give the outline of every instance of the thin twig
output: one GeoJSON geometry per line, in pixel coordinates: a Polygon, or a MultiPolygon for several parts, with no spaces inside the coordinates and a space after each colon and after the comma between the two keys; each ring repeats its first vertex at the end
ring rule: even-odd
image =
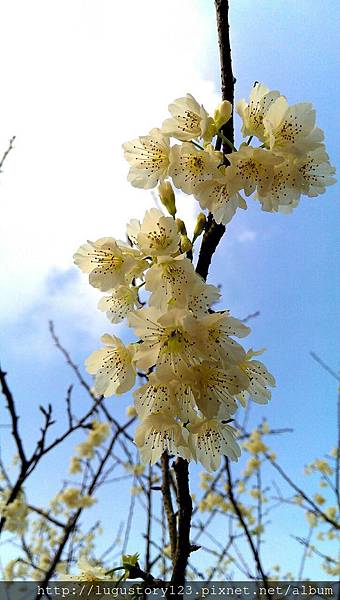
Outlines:
{"type": "Polygon", "coordinates": [[[2,172],[2,168],[7,157],[10,152],[13,148],[13,145],[16,138],[15,134],[11,139],[10,138],[9,144],[0,161],[0,173],[2,172]]]}

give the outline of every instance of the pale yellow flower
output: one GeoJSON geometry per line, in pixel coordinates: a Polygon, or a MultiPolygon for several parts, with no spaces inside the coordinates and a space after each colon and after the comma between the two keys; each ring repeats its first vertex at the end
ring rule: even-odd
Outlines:
{"type": "Polygon", "coordinates": [[[182,141],[188,141],[204,137],[212,121],[204,107],[198,103],[192,95],[188,93],[185,97],[178,98],[172,103],[168,107],[172,117],[165,120],[162,125],[162,132],[166,135],[176,138],[182,141]]]}
{"type": "Polygon", "coordinates": [[[189,432],[189,446],[195,461],[200,463],[209,471],[218,469],[221,459],[221,455],[227,456],[231,461],[237,461],[241,453],[239,446],[236,441],[236,432],[234,428],[216,419],[204,419],[188,426],[189,432]]]}
{"type": "Polygon", "coordinates": [[[169,173],[173,180],[175,186],[179,189],[188,194],[194,193],[195,188],[205,180],[215,178],[219,176],[218,166],[223,163],[220,152],[215,152],[209,147],[204,150],[199,150],[192,144],[187,142],[180,145],[176,145],[171,148],[170,155],[170,164],[169,173]]]}
{"type": "Polygon", "coordinates": [[[270,149],[275,151],[292,153],[300,156],[321,146],[324,138],[324,135],[321,129],[315,127],[315,111],[311,103],[300,103],[290,106],[284,97],[280,96],[270,107],[264,117],[263,122],[265,129],[265,137],[270,149]]]}
{"type": "Polygon", "coordinates": [[[101,339],[107,346],[92,353],[85,362],[88,372],[96,376],[95,381],[95,389],[98,394],[102,394],[106,397],[110,396],[114,394],[119,395],[126,392],[132,388],[134,384],[136,375],[136,370],[133,362],[135,346],[131,344],[125,346],[120,339],[115,336],[105,334],[101,339]]]}
{"type": "Polygon", "coordinates": [[[149,135],[143,136],[123,144],[124,155],[130,166],[128,177],[128,181],[135,187],[147,189],[155,187],[159,181],[163,180],[167,176],[169,164],[169,154],[170,148],[168,136],[163,135],[160,129],[155,128],[151,130],[149,135]]]}
{"type": "Polygon", "coordinates": [[[249,104],[243,99],[237,102],[236,106],[236,110],[243,120],[242,133],[243,137],[250,136],[255,136],[263,142],[265,138],[265,132],[263,124],[263,120],[268,110],[273,103],[280,95],[279,91],[271,91],[264,85],[260,83],[256,83],[252,89],[249,100],[249,104]]]}
{"type": "Polygon", "coordinates": [[[125,248],[121,243],[119,246],[114,238],[99,238],[96,242],[89,242],[81,246],[75,254],[74,259],[75,264],[85,273],[89,273],[89,281],[92,286],[98,288],[103,291],[109,290],[117,286],[126,284],[126,277],[136,266],[139,256],[138,251],[125,248]]]}
{"type": "Polygon", "coordinates": [[[231,336],[242,338],[246,336],[250,333],[250,328],[245,325],[239,320],[231,316],[228,311],[217,312],[203,316],[200,320],[200,331],[202,338],[200,347],[205,359],[221,361],[229,368],[230,363],[237,363],[245,358],[245,352],[241,345],[230,337],[231,336]]]}
{"type": "Polygon", "coordinates": [[[135,435],[135,442],[139,449],[142,462],[154,464],[160,457],[162,453],[166,450],[172,455],[179,456],[183,458],[190,459],[190,452],[187,443],[187,430],[183,427],[171,417],[161,414],[147,416],[140,424],[137,428],[135,435]]]}
{"type": "Polygon", "coordinates": [[[116,324],[120,322],[133,310],[140,306],[138,299],[138,290],[135,286],[120,285],[112,291],[110,296],[105,296],[101,298],[98,304],[98,307],[101,311],[106,312],[106,315],[111,322],[116,324]]]}
{"type": "MultiPolygon", "coordinates": [[[[216,222],[225,224],[229,223],[236,212],[237,208],[247,209],[247,205],[245,201],[238,192],[232,192],[226,175],[221,175],[220,177],[203,182],[196,187],[194,193],[195,197],[199,202],[202,209],[208,209],[213,215],[216,222]]],[[[229,173],[228,168],[225,174],[229,173]]]]}
{"type": "Polygon", "coordinates": [[[210,419],[219,415],[223,418],[229,418],[237,409],[237,404],[234,396],[242,390],[249,386],[249,379],[241,370],[236,367],[226,370],[221,368],[218,363],[204,361],[200,364],[191,366],[188,373],[184,378],[190,381],[190,385],[193,391],[198,408],[206,418],[210,419]]]}
{"type": "Polygon", "coordinates": [[[274,173],[274,167],[284,159],[267,150],[259,148],[253,148],[243,143],[237,152],[234,152],[227,156],[232,166],[226,169],[226,173],[229,184],[230,193],[236,192],[243,189],[246,196],[250,195],[257,189],[258,193],[264,194],[270,190],[274,173]]]}
{"type": "Polygon", "coordinates": [[[113,579],[112,575],[106,575],[107,569],[100,565],[95,565],[91,562],[84,556],[79,558],[77,563],[78,573],[77,575],[72,575],[65,573],[59,572],[58,574],[59,580],[66,581],[81,581],[92,582],[109,581],[113,579]]]}
{"type": "MultiPolygon", "coordinates": [[[[278,165],[274,165],[270,188],[258,188],[256,196],[259,200],[262,206],[262,210],[270,212],[282,211],[283,206],[287,208],[297,206],[301,192],[301,187],[298,186],[298,174],[292,157],[288,156],[287,159],[283,159],[278,165]]],[[[285,211],[288,213],[291,211],[285,211]]]]}
{"type": "Polygon", "coordinates": [[[191,261],[182,254],[174,258],[169,256],[160,257],[157,262],[147,271],[145,278],[145,289],[152,292],[149,299],[149,306],[153,306],[162,310],[166,310],[169,305],[185,306],[187,301],[188,295],[190,290],[195,283],[201,281],[200,277],[195,273],[194,268],[191,261]]]}
{"type": "Polygon", "coordinates": [[[275,387],[275,380],[262,362],[252,359],[257,353],[249,350],[244,361],[238,365],[246,373],[250,381],[249,387],[244,391],[237,395],[237,397],[242,405],[242,406],[246,406],[249,396],[255,403],[266,404],[271,399],[271,393],[268,387],[275,387]]]}
{"type": "Polygon", "coordinates": [[[156,372],[150,374],[148,383],[145,384],[138,388],[134,393],[136,411],[141,419],[143,419],[147,416],[153,414],[160,414],[171,416],[177,416],[179,409],[173,385],[172,387],[168,378],[160,377],[156,370],[156,372]]]}
{"type": "Polygon", "coordinates": [[[162,212],[156,208],[152,208],[146,212],[142,223],[138,232],[136,224],[134,224],[134,231],[133,235],[137,242],[138,246],[145,256],[167,256],[178,253],[180,237],[176,224],[173,218],[164,216],[162,212]]]}
{"type": "Polygon", "coordinates": [[[59,500],[64,503],[67,507],[71,509],[78,508],[83,508],[92,506],[96,501],[95,499],[88,495],[83,495],[80,489],[72,487],[68,487],[63,490],[59,495],[59,500]]]}
{"type": "Polygon", "coordinates": [[[200,361],[200,354],[196,339],[200,325],[190,312],[184,309],[171,309],[163,313],[159,309],[152,308],[143,308],[130,314],[128,318],[130,326],[134,328],[136,335],[142,339],[142,344],[138,345],[135,357],[136,363],[139,368],[146,370],[156,364],[168,364],[176,371],[181,364],[191,365],[200,361]]]}
{"type": "Polygon", "coordinates": [[[71,459],[69,468],[69,472],[70,474],[74,474],[82,472],[82,467],[80,458],[76,456],[72,456],[71,459]]]}
{"type": "Polygon", "coordinates": [[[331,166],[328,155],[325,151],[324,147],[322,146],[304,156],[296,161],[297,182],[301,193],[310,197],[318,196],[326,191],[326,186],[333,185],[337,180],[331,176],[335,174],[335,168],[331,166]]]}

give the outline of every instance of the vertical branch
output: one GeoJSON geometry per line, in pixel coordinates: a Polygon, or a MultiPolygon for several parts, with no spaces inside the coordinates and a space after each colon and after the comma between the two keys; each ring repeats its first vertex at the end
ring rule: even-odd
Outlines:
{"type": "MultiPolygon", "coordinates": [[[[215,0],[216,17],[220,58],[221,78],[221,90],[222,100],[228,100],[233,106],[234,102],[234,78],[232,70],[231,49],[229,31],[229,0],[215,0]]],[[[206,280],[212,257],[225,231],[225,226],[221,224],[216,223],[211,214],[209,214],[206,228],[201,245],[196,271],[206,280]]],[[[227,139],[233,144],[234,138],[233,114],[230,119],[222,128],[222,132],[227,139]]],[[[231,152],[229,145],[223,144],[223,151],[225,155],[231,152]]]]}
{"type": "Polygon", "coordinates": [[[151,568],[151,559],[150,555],[151,543],[151,536],[152,514],[152,467],[153,466],[149,465],[148,478],[148,485],[146,499],[147,497],[147,520],[146,541],[146,545],[145,566],[146,572],[149,573],[151,568]]]}
{"type": "Polygon", "coordinates": [[[239,505],[234,495],[233,482],[228,458],[226,456],[225,461],[225,466],[227,477],[228,491],[228,495],[231,503],[241,525],[243,529],[248,542],[255,560],[256,566],[266,588],[267,589],[268,580],[265,574],[260,558],[259,554],[255,546],[250,532],[245,520],[243,516],[239,505]]]}
{"type": "Polygon", "coordinates": [[[177,541],[177,537],[176,518],[173,508],[170,485],[169,460],[168,452],[167,454],[166,450],[162,455],[161,459],[162,471],[162,488],[163,502],[167,519],[168,524],[172,561],[174,562],[175,558],[177,541]]]}
{"type": "Polygon", "coordinates": [[[14,136],[9,140],[9,144],[0,161],[0,173],[2,172],[2,168],[6,159],[8,155],[11,151],[13,149],[13,145],[16,138],[16,136],[14,136]]]}
{"type": "Polygon", "coordinates": [[[173,572],[171,582],[176,587],[184,585],[185,581],[185,574],[189,556],[191,551],[190,536],[192,509],[192,501],[189,486],[189,462],[179,457],[174,464],[174,468],[176,477],[177,487],[178,521],[178,531],[176,551],[173,572]]]}
{"type": "MultiPolygon", "coordinates": [[[[221,90],[222,100],[228,100],[233,106],[234,102],[234,85],[235,81],[232,70],[231,47],[230,43],[229,20],[229,0],[215,0],[216,17],[220,58],[221,78],[221,90]]],[[[229,140],[232,144],[234,140],[233,114],[230,119],[222,128],[223,133],[229,140]]],[[[223,148],[224,153],[229,153],[231,149],[227,146],[223,148]]]]}
{"type": "MultiPolygon", "coordinates": [[[[178,458],[174,465],[177,484],[178,521],[177,545],[173,573],[171,581],[176,586],[184,584],[186,567],[191,550],[190,539],[190,534],[192,511],[192,502],[189,487],[188,461],[178,458]]],[[[216,15],[221,69],[221,84],[222,100],[228,100],[233,106],[234,98],[234,79],[232,71],[231,53],[229,33],[229,0],[215,0],[216,15]]],[[[209,214],[206,230],[203,237],[196,269],[197,273],[206,280],[213,255],[225,231],[225,226],[215,222],[211,214],[209,214]]],[[[233,143],[234,138],[233,131],[233,118],[222,129],[223,134],[233,143]]],[[[230,152],[230,147],[223,148],[226,154],[230,152]]]]}

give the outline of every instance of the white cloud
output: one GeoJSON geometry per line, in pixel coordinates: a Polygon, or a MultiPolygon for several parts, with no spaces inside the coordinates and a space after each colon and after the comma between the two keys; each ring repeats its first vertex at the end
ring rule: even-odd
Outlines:
{"type": "Polygon", "coordinates": [[[237,233],[236,237],[237,241],[243,243],[247,242],[251,242],[255,240],[257,236],[257,234],[254,230],[248,229],[243,229],[243,230],[238,233],[237,233]]]}
{"type": "MultiPolygon", "coordinates": [[[[1,66],[2,104],[0,123],[0,154],[12,134],[18,135],[15,146],[0,177],[2,216],[0,225],[1,281],[0,313],[2,319],[9,321],[50,301],[46,291],[46,281],[55,271],[66,272],[72,265],[72,254],[82,241],[108,235],[123,237],[126,221],[133,217],[140,218],[153,201],[150,193],[131,188],[126,181],[127,166],[122,156],[121,143],[135,136],[146,133],[151,127],[159,125],[167,115],[167,103],[190,90],[210,109],[218,101],[212,82],[202,80],[199,67],[211,32],[196,0],[173,0],[171,7],[157,0],[113,2],[109,0],[77,0],[54,3],[43,0],[14,0],[3,5],[0,27],[0,53],[6,57],[1,66]]],[[[73,313],[71,295],[79,295],[79,280],[70,286],[62,286],[59,291],[59,302],[65,312],[73,313]]],[[[187,197],[183,197],[181,213],[190,218],[194,213],[193,202],[187,197]]]]}

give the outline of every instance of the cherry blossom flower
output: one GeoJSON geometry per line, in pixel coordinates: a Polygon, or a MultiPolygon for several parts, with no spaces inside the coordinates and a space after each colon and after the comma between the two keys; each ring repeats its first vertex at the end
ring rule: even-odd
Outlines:
{"type": "MultiPolygon", "coordinates": [[[[226,176],[221,175],[220,177],[203,182],[196,187],[195,188],[194,195],[198,200],[202,209],[208,209],[213,215],[216,222],[225,224],[229,223],[236,212],[237,208],[247,209],[247,205],[245,201],[239,193],[237,192],[232,193],[226,176]]],[[[228,168],[226,173],[229,173],[228,168]]]]}
{"type": "Polygon", "coordinates": [[[172,116],[164,121],[161,129],[164,134],[178,139],[182,141],[189,141],[200,138],[204,138],[208,129],[213,121],[203,106],[198,104],[194,97],[189,93],[184,97],[179,98],[169,105],[169,111],[172,116]]]}
{"type": "Polygon", "coordinates": [[[243,137],[250,136],[255,136],[263,142],[265,139],[265,131],[263,123],[263,119],[270,107],[281,94],[277,91],[271,91],[264,85],[260,83],[256,83],[252,89],[249,100],[249,104],[243,99],[237,102],[236,107],[237,112],[243,120],[242,133],[243,137]]]}
{"type": "Polygon", "coordinates": [[[124,393],[131,389],[135,383],[136,371],[133,360],[135,351],[135,345],[131,344],[125,346],[118,337],[107,334],[102,336],[102,342],[108,346],[95,351],[86,359],[85,364],[89,373],[95,375],[95,392],[106,397],[108,397],[114,394],[119,395],[124,393]]]}
{"type": "Polygon", "coordinates": [[[169,156],[170,146],[168,137],[162,134],[160,129],[155,128],[151,130],[149,135],[143,136],[123,144],[124,155],[130,166],[128,180],[134,187],[147,189],[154,188],[158,182],[162,180],[167,176],[169,164],[169,156]]]}
{"type": "Polygon", "coordinates": [[[201,279],[195,272],[191,261],[182,254],[174,258],[167,256],[161,256],[158,260],[147,272],[145,278],[145,289],[152,292],[149,299],[149,306],[153,306],[162,310],[166,310],[169,304],[179,306],[185,306],[188,298],[190,288],[197,282],[201,283],[201,279]]]}
{"type": "Polygon", "coordinates": [[[98,288],[103,291],[109,290],[119,285],[126,283],[127,276],[130,272],[133,278],[132,271],[137,267],[139,260],[139,252],[117,243],[116,239],[104,237],[99,239],[95,242],[89,242],[81,246],[74,255],[74,263],[85,273],[89,273],[89,281],[92,286],[98,288]]]}
{"type": "Polygon", "coordinates": [[[270,107],[264,117],[263,122],[265,129],[265,137],[270,149],[276,152],[290,153],[295,154],[300,156],[321,146],[324,138],[324,135],[321,129],[315,127],[315,111],[312,104],[304,102],[289,106],[286,98],[280,96],[270,107]]]}
{"type": "Polygon", "coordinates": [[[98,308],[102,311],[106,312],[108,319],[113,323],[119,323],[133,310],[141,306],[138,300],[138,288],[133,286],[119,285],[116,289],[112,290],[111,295],[102,297],[98,304],[98,308]]]}
{"type": "Polygon", "coordinates": [[[247,145],[243,144],[237,152],[231,153],[228,157],[231,165],[227,170],[230,192],[236,192],[243,189],[247,197],[254,192],[256,188],[260,193],[264,193],[270,189],[274,173],[274,166],[283,161],[282,157],[277,156],[273,153],[261,148],[253,148],[247,145]]]}
{"type": "Polygon", "coordinates": [[[189,439],[188,441],[190,449],[195,461],[201,463],[206,470],[210,471],[217,470],[220,465],[222,455],[226,456],[233,461],[237,461],[241,453],[240,448],[236,441],[236,432],[234,428],[229,425],[222,422],[216,419],[204,419],[188,426],[189,432],[189,439]]]}
{"type": "Polygon", "coordinates": [[[263,363],[257,360],[252,360],[253,357],[259,354],[262,354],[262,351],[253,352],[253,350],[249,350],[243,362],[239,366],[247,375],[250,381],[249,386],[246,391],[240,392],[237,397],[243,407],[247,405],[247,401],[250,397],[255,402],[261,404],[267,404],[271,397],[271,393],[268,387],[275,387],[275,379],[269,372],[263,363]]]}
{"type": "Polygon", "coordinates": [[[209,147],[204,150],[197,149],[193,144],[187,142],[180,145],[174,145],[170,151],[170,162],[169,173],[173,180],[175,186],[179,189],[188,194],[193,193],[196,187],[205,180],[220,176],[219,175],[218,167],[223,163],[220,151],[216,152],[209,147]]]}
{"type": "Polygon", "coordinates": [[[170,455],[179,456],[189,460],[191,455],[187,443],[188,433],[186,429],[182,426],[172,417],[161,414],[152,414],[143,419],[139,426],[137,427],[135,435],[135,441],[140,453],[141,459],[144,464],[149,462],[154,465],[157,461],[166,449],[170,455]]]}
{"type": "Polygon", "coordinates": [[[198,321],[187,310],[174,308],[165,312],[152,308],[145,307],[130,314],[128,318],[129,325],[134,328],[136,335],[143,340],[136,351],[135,360],[138,368],[146,370],[155,365],[168,364],[176,372],[181,364],[190,365],[199,362],[202,352],[196,342],[196,337],[200,328],[198,321]]]}
{"type": "Polygon", "coordinates": [[[130,232],[136,241],[138,246],[145,256],[168,256],[172,254],[178,253],[180,237],[176,223],[173,218],[164,216],[162,212],[156,208],[152,208],[146,212],[142,223],[138,232],[138,225],[134,222],[133,227],[130,222],[130,232]]]}

